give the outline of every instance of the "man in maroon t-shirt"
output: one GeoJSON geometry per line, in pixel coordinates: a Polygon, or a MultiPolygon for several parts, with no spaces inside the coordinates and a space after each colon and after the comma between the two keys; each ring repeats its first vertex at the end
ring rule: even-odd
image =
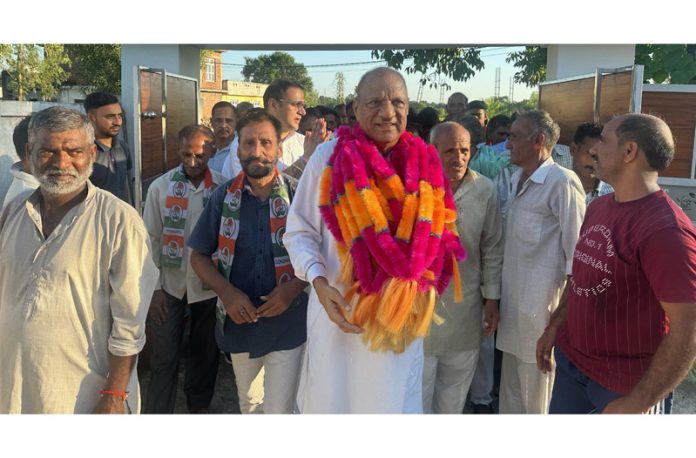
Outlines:
{"type": "Polygon", "coordinates": [[[658,173],[669,165],[674,155],[674,141],[668,126],[659,118],[643,114],[627,114],[613,119],[603,129],[601,139],[590,151],[594,158],[597,177],[613,186],[615,193],[598,198],[588,207],[574,255],[572,275],[564,293],[567,301],[562,301],[537,344],[537,365],[542,372],[551,371],[550,353],[555,341],[556,374],[549,413],[660,413],[663,401],[687,374],[696,357],[696,233],[690,220],[657,184],[658,173]]]}

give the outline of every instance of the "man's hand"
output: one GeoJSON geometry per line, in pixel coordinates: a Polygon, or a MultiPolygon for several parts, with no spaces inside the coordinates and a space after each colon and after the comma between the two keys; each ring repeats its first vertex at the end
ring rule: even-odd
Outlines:
{"type": "Polygon", "coordinates": [[[549,325],[545,330],[537,342],[536,357],[538,369],[544,373],[550,373],[553,369],[551,361],[551,353],[555,344],[556,335],[558,328],[557,326],[549,325]]]}
{"type": "Polygon", "coordinates": [[[308,284],[298,279],[294,279],[275,287],[267,296],[260,296],[266,302],[256,310],[258,318],[272,317],[279,315],[286,311],[297,296],[308,284]]]}
{"type": "Polygon", "coordinates": [[[153,294],[148,312],[148,319],[155,323],[157,325],[162,325],[166,320],[168,313],[166,305],[166,302],[163,290],[159,289],[154,291],[153,294]]]}
{"type": "Polygon", "coordinates": [[[483,314],[484,312],[483,333],[485,337],[487,337],[493,334],[497,327],[499,320],[500,314],[499,316],[498,301],[491,299],[486,299],[484,303],[484,307],[483,314]]]}
{"type": "Polygon", "coordinates": [[[104,394],[95,408],[92,413],[97,414],[125,414],[125,400],[121,397],[117,395],[104,394]]]}
{"type": "Polygon", "coordinates": [[[230,284],[223,290],[223,294],[219,296],[223,304],[227,314],[233,322],[239,325],[247,323],[253,323],[257,321],[257,313],[255,308],[247,295],[230,284]]]}
{"type": "Polygon", "coordinates": [[[318,145],[329,140],[331,136],[331,131],[326,131],[326,121],[322,118],[318,118],[312,127],[311,132],[309,131],[305,132],[304,147],[304,158],[308,161],[318,145]]]}
{"type": "Polygon", "coordinates": [[[343,332],[357,334],[363,333],[363,329],[346,321],[344,313],[351,312],[351,307],[338,290],[330,285],[325,277],[318,277],[313,281],[313,285],[319,300],[323,306],[330,320],[336,324],[343,332]]]}

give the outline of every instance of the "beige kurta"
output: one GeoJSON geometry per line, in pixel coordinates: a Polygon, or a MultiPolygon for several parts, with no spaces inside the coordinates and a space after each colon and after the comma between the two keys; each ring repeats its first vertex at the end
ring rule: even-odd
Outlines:
{"type": "MultiPolygon", "coordinates": [[[[110,355],[128,356],[137,354],[145,344],[145,318],[157,274],[149,253],[147,233],[137,212],[119,199],[87,182],[88,194],[85,200],[70,210],[47,239],[42,236],[39,191],[18,197],[0,215],[0,413],[90,413],[97,404],[108,374],[110,355]]],[[[138,374],[134,368],[128,386],[128,411],[139,412],[138,374]]]]}
{"type": "Polygon", "coordinates": [[[455,304],[453,282],[437,302],[436,313],[445,320],[442,325],[432,324],[429,335],[425,340],[425,356],[435,356],[479,349],[482,336],[482,311],[484,299],[500,299],[500,293],[503,247],[503,230],[498,196],[494,185],[491,180],[470,169],[454,195],[457,212],[457,228],[460,240],[467,252],[466,260],[459,263],[464,301],[455,304]]]}

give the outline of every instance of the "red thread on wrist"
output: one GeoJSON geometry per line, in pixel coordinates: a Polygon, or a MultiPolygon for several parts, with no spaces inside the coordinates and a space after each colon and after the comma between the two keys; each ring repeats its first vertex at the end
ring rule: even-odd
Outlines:
{"type": "Polygon", "coordinates": [[[101,390],[100,393],[101,396],[108,395],[112,395],[121,397],[124,401],[126,400],[128,396],[128,392],[122,391],[101,390]]]}

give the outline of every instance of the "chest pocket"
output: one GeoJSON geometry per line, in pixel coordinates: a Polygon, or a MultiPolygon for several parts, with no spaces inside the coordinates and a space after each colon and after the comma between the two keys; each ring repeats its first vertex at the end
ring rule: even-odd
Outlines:
{"type": "Polygon", "coordinates": [[[514,220],[513,234],[520,240],[525,242],[537,244],[541,241],[541,234],[544,215],[537,213],[519,209],[516,213],[514,220]]]}

